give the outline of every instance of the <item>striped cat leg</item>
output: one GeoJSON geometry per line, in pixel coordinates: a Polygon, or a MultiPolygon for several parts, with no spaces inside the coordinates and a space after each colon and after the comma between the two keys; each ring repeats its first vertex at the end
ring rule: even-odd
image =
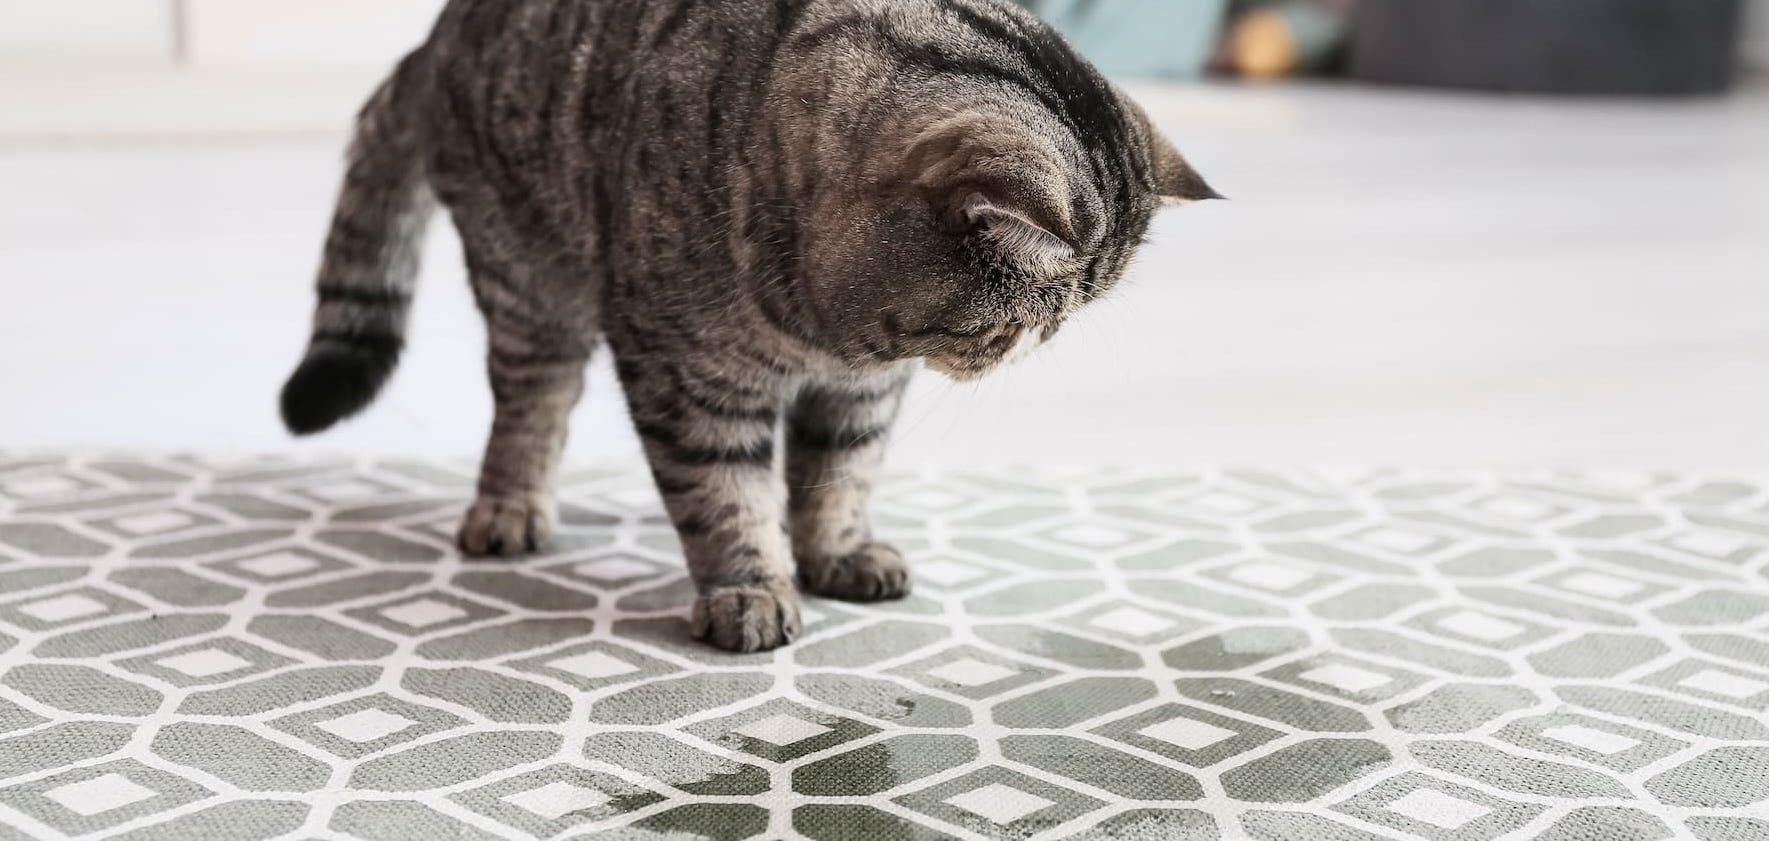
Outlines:
{"type": "Polygon", "coordinates": [[[553,325],[532,325],[493,316],[487,320],[490,343],[488,365],[495,406],[493,427],[482,464],[476,500],[464,518],[457,541],[471,555],[511,555],[540,549],[551,536],[556,510],[551,487],[565,441],[569,415],[583,392],[584,372],[593,342],[580,331],[553,325]]]}
{"type": "Polygon", "coordinates": [[[776,389],[742,387],[721,378],[696,372],[692,363],[659,362],[643,358],[617,360],[623,386],[657,486],[682,543],[688,566],[699,595],[690,619],[693,635],[726,650],[750,652],[774,648],[790,642],[800,632],[799,601],[791,576],[789,553],[784,534],[784,495],[773,461],[780,398],[776,389]]]}
{"type": "Polygon", "coordinates": [[[870,601],[899,598],[909,593],[909,572],[902,555],[892,546],[872,539],[866,505],[891,423],[897,414],[907,374],[900,372],[868,382],[806,387],[787,414],[787,470],[793,550],[802,586],[809,592],[840,599],[870,601]]]}

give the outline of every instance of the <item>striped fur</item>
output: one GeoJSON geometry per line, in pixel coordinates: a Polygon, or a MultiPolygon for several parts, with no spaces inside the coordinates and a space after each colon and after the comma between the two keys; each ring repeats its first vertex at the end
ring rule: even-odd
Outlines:
{"type": "Polygon", "coordinates": [[[476,300],[487,321],[496,413],[476,500],[464,519],[459,541],[471,553],[507,554],[539,548],[553,524],[550,486],[592,349],[611,348],[634,422],[701,595],[691,621],[696,634],[728,650],[758,650],[788,642],[799,630],[796,588],[858,600],[901,597],[910,585],[902,555],[872,537],[864,509],[906,379],[921,362],[960,379],[988,372],[1012,351],[1049,339],[1073,311],[1114,285],[1161,202],[1214,196],[1144,115],[1045,26],[1005,0],[452,0],[431,35],[365,108],[322,273],[314,340],[284,394],[284,413],[295,432],[317,431],[364,406],[391,370],[401,344],[422,221],[433,193],[461,232],[476,300]]]}

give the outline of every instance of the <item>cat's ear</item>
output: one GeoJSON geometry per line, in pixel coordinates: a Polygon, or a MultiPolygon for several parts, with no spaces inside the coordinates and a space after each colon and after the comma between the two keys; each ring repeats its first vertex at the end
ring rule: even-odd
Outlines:
{"type": "Polygon", "coordinates": [[[904,144],[895,183],[911,185],[927,200],[950,232],[964,236],[980,236],[1007,260],[1037,274],[1053,270],[1074,256],[1074,234],[1067,183],[1059,166],[1060,154],[1050,143],[1005,115],[982,109],[957,112],[920,127],[904,144]]]}
{"type": "Polygon", "coordinates": [[[1171,205],[1224,198],[1185,160],[1171,141],[1156,131],[1151,129],[1150,135],[1152,167],[1157,195],[1166,203],[1171,205]]]}
{"type": "Polygon", "coordinates": [[[1155,190],[1164,203],[1172,205],[1222,198],[1184,158],[1173,143],[1157,128],[1141,106],[1126,97],[1130,110],[1142,129],[1147,141],[1155,190]]]}
{"type": "Polygon", "coordinates": [[[983,237],[1014,263],[1038,274],[1050,273],[1074,257],[1074,249],[1069,243],[1017,210],[998,204],[979,193],[969,193],[959,204],[959,214],[963,225],[969,230],[983,237]]]}

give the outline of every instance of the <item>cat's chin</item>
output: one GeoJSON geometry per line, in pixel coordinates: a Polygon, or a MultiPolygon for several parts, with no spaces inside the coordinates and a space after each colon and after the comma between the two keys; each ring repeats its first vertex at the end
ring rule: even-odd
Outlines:
{"type": "Polygon", "coordinates": [[[979,364],[969,360],[937,357],[928,357],[924,363],[926,368],[941,374],[955,382],[971,382],[979,379],[999,367],[999,362],[979,364]]]}
{"type": "Polygon", "coordinates": [[[1048,332],[1038,329],[1027,329],[1020,332],[1011,346],[1004,352],[991,357],[982,358],[967,356],[930,356],[925,358],[924,366],[941,374],[956,382],[971,382],[1023,359],[1047,339],[1048,332]]]}

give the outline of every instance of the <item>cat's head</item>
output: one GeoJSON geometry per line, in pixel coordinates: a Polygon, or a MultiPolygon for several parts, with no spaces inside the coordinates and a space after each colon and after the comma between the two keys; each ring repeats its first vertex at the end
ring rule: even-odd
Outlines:
{"type": "Polygon", "coordinates": [[[974,379],[1050,338],[1077,309],[1111,291],[1141,244],[1152,216],[1161,206],[1218,197],[1135,103],[1062,47],[1060,72],[1028,60],[991,78],[978,69],[968,78],[932,75],[902,101],[916,105],[872,124],[851,189],[836,191],[821,201],[803,257],[816,309],[842,355],[852,361],[916,358],[956,379],[974,379]]]}

